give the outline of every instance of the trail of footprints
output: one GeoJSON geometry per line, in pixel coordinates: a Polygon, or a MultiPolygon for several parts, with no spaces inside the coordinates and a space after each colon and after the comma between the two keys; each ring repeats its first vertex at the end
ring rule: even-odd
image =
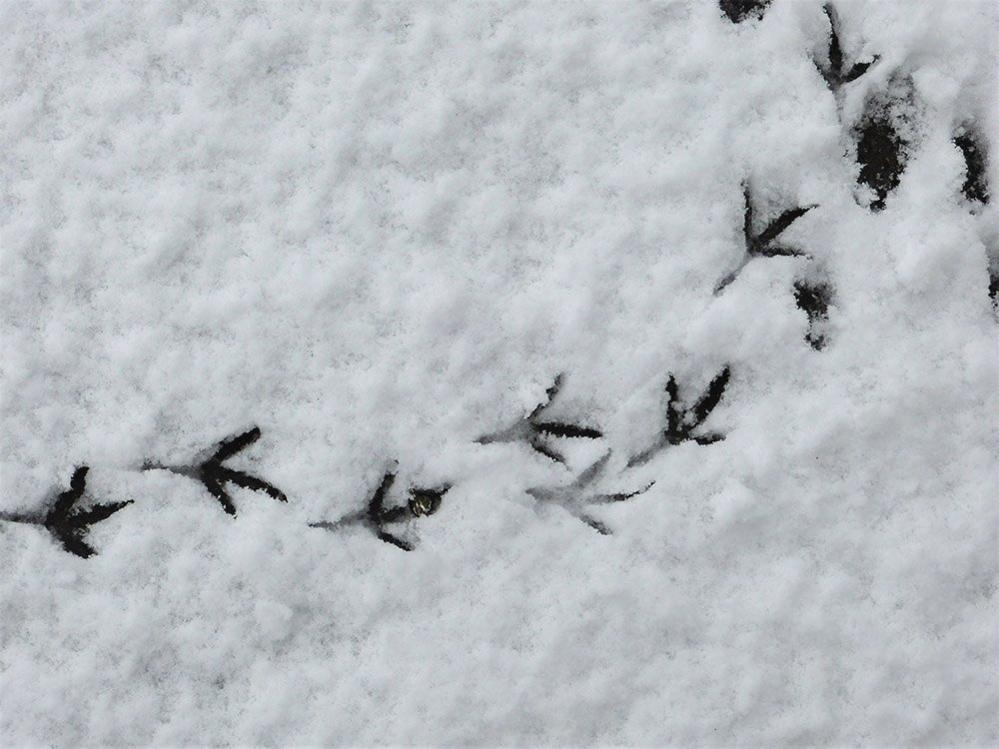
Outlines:
{"type": "MultiPolygon", "coordinates": [[[[912,82],[890,75],[887,89],[870,94],[859,122],[849,126],[859,167],[857,185],[868,191],[867,208],[874,213],[884,209],[889,196],[901,182],[911,144],[898,125],[913,105],[912,82]]],[[[387,471],[362,508],[336,520],[310,523],[310,527],[333,532],[356,526],[364,527],[378,539],[407,552],[416,546],[401,534],[401,523],[437,513],[451,485],[406,487],[407,501],[390,506],[388,498],[397,476],[387,471]]],[[[85,502],[87,465],[74,469],[69,489],[56,494],[47,510],[33,513],[0,513],[0,520],[36,525],[46,529],[65,551],[86,559],[96,552],[86,539],[89,528],[134,503],[130,500],[105,504],[85,502]]],[[[705,423],[723,399],[732,371],[725,365],[693,402],[681,397],[680,386],[672,373],[667,376],[664,426],[652,445],[627,461],[625,470],[640,467],[668,448],[689,442],[706,448],[725,439],[724,435],[707,429],[705,423]]],[[[226,514],[236,517],[237,509],[228,489],[229,484],[265,494],[280,503],[289,501],[283,492],[265,480],[225,466],[225,462],[260,439],[261,429],[255,427],[223,441],[188,465],[166,465],[151,461],[142,464],[141,471],[166,471],[199,482],[226,514]]],[[[531,487],[525,491],[538,503],[558,506],[603,536],[612,530],[592,514],[592,507],[627,501],[646,492],[655,482],[619,491],[604,490],[612,452],[607,451],[566,485],[531,487]]],[[[750,261],[774,257],[809,257],[807,253],[781,241],[782,234],[817,205],[783,208],[772,221],[761,223],[755,215],[761,211],[748,180],[743,182],[743,253],[736,267],[720,278],[713,292],[718,295],[731,285],[750,261]]],[[[535,410],[503,430],[478,437],[476,444],[522,443],[539,455],[562,466],[567,462],[552,440],[602,439],[602,431],[592,426],[544,420],[543,413],[561,391],[565,377],[559,375],[535,410]]],[[[847,61],[840,39],[842,23],[832,3],[823,6],[830,28],[826,59],[814,60],[817,71],[837,100],[844,88],[864,77],[881,59],[847,61]]],[[[987,144],[974,123],[964,123],[954,135],[953,142],[964,158],[967,175],[961,191],[973,209],[989,203],[990,192],[986,177],[987,144]]],[[[827,280],[798,279],[792,288],[796,303],[808,318],[807,343],[818,352],[828,344],[827,320],[835,292],[827,280]]],[[[763,18],[771,0],[719,0],[719,8],[734,24],[763,18]]],[[[999,268],[990,268],[988,295],[999,305],[999,268]]]]}
{"type": "MultiPolygon", "coordinates": [[[[378,539],[406,551],[414,550],[414,543],[401,535],[398,529],[403,522],[435,514],[439,510],[451,484],[429,487],[407,486],[408,499],[404,504],[389,505],[388,500],[397,475],[387,470],[363,508],[335,520],[309,523],[310,527],[332,532],[355,526],[364,527],[378,539]]],[[[87,559],[96,552],[85,540],[88,528],[131,504],[133,500],[83,507],[88,466],[75,469],[68,490],[57,494],[50,510],[33,514],[0,514],[1,520],[37,525],[47,529],[66,551],[87,559]]],[[[261,438],[259,426],[225,440],[213,448],[204,459],[188,465],[175,466],[146,461],[140,471],[163,470],[199,482],[226,514],[236,517],[237,509],[226,487],[231,484],[268,495],[276,501],[287,502],[286,494],[265,480],[227,467],[223,463],[261,438]]],[[[730,372],[726,366],[691,407],[684,408],[675,378],[670,374],[667,384],[666,424],[654,445],[628,462],[628,468],[645,463],[667,447],[689,441],[708,446],[724,439],[722,434],[705,431],[702,426],[724,395],[730,372]]],[[[605,491],[597,488],[604,483],[612,452],[608,451],[564,487],[535,486],[525,491],[538,502],[560,506],[604,536],[611,534],[610,529],[586,510],[587,506],[626,501],[643,493],[655,482],[627,491],[605,491]]],[[[505,430],[478,438],[477,443],[520,442],[549,461],[565,465],[565,457],[545,441],[551,437],[562,439],[600,439],[602,434],[598,429],[553,421],[541,421],[541,415],[561,389],[565,376],[559,375],[547,392],[546,398],[524,419],[505,430]]]]}

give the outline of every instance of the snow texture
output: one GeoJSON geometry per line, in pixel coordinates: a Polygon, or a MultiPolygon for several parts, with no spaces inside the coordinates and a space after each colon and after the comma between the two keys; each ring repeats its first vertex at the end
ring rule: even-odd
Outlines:
{"type": "Polygon", "coordinates": [[[999,4],[990,1],[559,2],[7,2],[0,4],[0,313],[2,320],[0,467],[0,741],[4,746],[134,744],[382,745],[995,745],[999,740],[999,226],[995,193],[999,178],[999,4]],[[709,394],[727,366],[724,393],[709,394]]]}

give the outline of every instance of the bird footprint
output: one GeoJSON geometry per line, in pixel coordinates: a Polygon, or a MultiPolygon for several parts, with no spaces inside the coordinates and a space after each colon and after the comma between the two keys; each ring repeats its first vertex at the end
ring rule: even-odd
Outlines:
{"type": "Polygon", "coordinates": [[[722,399],[730,377],[730,368],[726,365],[711,382],[704,393],[691,408],[684,408],[680,405],[678,384],[671,373],[666,386],[668,398],[666,409],[666,425],[656,443],[648,449],[630,459],[627,467],[643,465],[666,447],[677,445],[687,441],[693,441],[700,445],[709,445],[724,440],[724,435],[712,432],[695,434],[717,406],[722,399]]]}
{"type": "Polygon", "coordinates": [[[546,444],[544,439],[545,435],[564,438],[574,438],[597,439],[603,436],[601,431],[592,428],[554,421],[540,421],[541,414],[552,402],[559,392],[564,382],[564,375],[559,374],[546,392],[546,399],[535,407],[529,415],[506,429],[483,436],[475,440],[479,444],[490,444],[504,442],[526,441],[533,450],[558,463],[566,463],[563,455],[546,444]]]}
{"type": "Polygon", "coordinates": [[[261,491],[278,501],[287,502],[287,496],[271,484],[257,477],[226,467],[223,463],[258,440],[262,431],[256,426],[248,431],[222,441],[208,458],[199,464],[193,465],[172,466],[146,462],[142,467],[143,470],[165,470],[194,479],[202,483],[212,496],[216,498],[226,513],[236,516],[236,508],[225,487],[228,483],[255,491],[261,491]]]}

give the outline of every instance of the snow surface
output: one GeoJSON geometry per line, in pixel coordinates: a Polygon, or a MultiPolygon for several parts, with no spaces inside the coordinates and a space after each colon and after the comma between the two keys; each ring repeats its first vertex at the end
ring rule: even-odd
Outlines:
{"type": "MultiPolygon", "coordinates": [[[[714,2],[581,3],[9,2],[0,3],[1,511],[39,512],[85,463],[90,498],[133,503],[90,531],[96,557],[69,555],[39,526],[0,522],[0,741],[4,746],[107,744],[324,744],[985,745],[999,743],[999,321],[988,295],[989,263],[999,267],[997,199],[982,207],[962,198],[965,165],[953,136],[970,123],[999,151],[997,2],[836,2],[845,58],[879,62],[833,97],[813,62],[826,54],[830,26],[819,1],[775,0],[761,17],[733,24],[714,2]],[[907,167],[881,213],[866,209],[851,132],[868,100],[904,80],[907,167]],[[281,487],[290,502],[236,489],[234,519],[195,480],[136,469],[146,460],[178,463],[255,424],[264,436],[230,462],[281,487]],[[436,515],[410,521],[411,554],[380,541],[365,528],[310,529],[361,508],[391,466],[399,470],[392,505],[409,485],[454,484],[436,515]],[[672,372],[689,403],[727,363],[733,379],[706,425],[727,438],[711,447],[684,442],[637,469],[623,469],[663,428],[664,385],[672,372]],[[604,429],[604,440],[561,440],[566,468],[517,443],[475,444],[533,410],[559,371],[567,383],[546,415],[604,429]],[[565,485],[610,448],[605,490],[649,492],[594,512],[614,533],[602,537],[563,508],[534,501],[527,488],[565,485]],[[759,221],[816,203],[783,237],[810,256],[754,259],[721,295],[711,291],[741,261],[744,180],[750,180],[759,221]],[[812,350],[793,284],[814,277],[834,289],[824,350],[812,350]]],[[[990,159],[987,179],[999,186],[999,160],[990,159]]]]}

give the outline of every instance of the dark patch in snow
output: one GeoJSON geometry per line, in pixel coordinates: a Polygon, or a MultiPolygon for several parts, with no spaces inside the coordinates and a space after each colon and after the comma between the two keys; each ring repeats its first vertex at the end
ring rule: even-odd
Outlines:
{"type": "Polygon", "coordinates": [[[772,0],[719,0],[719,7],[728,18],[732,22],[737,24],[750,17],[761,18],[772,0]]]}
{"type": "Polygon", "coordinates": [[[480,437],[475,441],[479,444],[490,444],[500,442],[526,441],[533,450],[558,463],[565,463],[565,458],[559,452],[551,448],[544,440],[545,435],[561,438],[577,438],[596,439],[602,437],[602,432],[594,428],[553,421],[545,422],[539,421],[541,414],[552,402],[559,392],[564,382],[564,374],[559,374],[546,392],[546,399],[538,404],[529,415],[506,429],[480,437]]]}
{"type": "Polygon", "coordinates": [[[754,215],[752,199],[748,182],[743,182],[744,208],[744,220],[743,229],[744,251],[742,260],[737,268],[728,274],[716,285],[714,292],[716,296],[735,280],[750,260],[759,257],[793,257],[804,256],[808,254],[777,242],[778,237],[796,221],[817,206],[813,205],[791,209],[782,213],[757,234],[754,230],[754,215]]]}
{"type": "Polygon", "coordinates": [[[971,129],[966,129],[963,133],[954,138],[954,143],[961,150],[966,166],[966,178],[962,188],[962,192],[968,200],[988,204],[990,196],[986,176],[987,152],[979,134],[971,129]]]}
{"type": "Polygon", "coordinates": [[[999,308],[999,269],[992,269],[989,273],[989,295],[993,303],[993,305],[999,308]]]}
{"type": "Polygon", "coordinates": [[[880,57],[876,56],[869,62],[859,62],[847,68],[843,55],[840,39],[839,30],[840,26],[837,12],[833,6],[827,3],[824,7],[824,11],[830,23],[830,39],[826,64],[815,61],[816,66],[831,90],[836,93],[844,84],[852,82],[864,74],[873,65],[878,62],[880,57]]]}
{"type": "Polygon", "coordinates": [[[365,509],[349,514],[334,522],[309,523],[309,526],[326,530],[336,530],[343,527],[359,524],[369,529],[379,540],[406,551],[412,551],[415,547],[411,542],[387,530],[386,526],[412,518],[428,516],[437,512],[441,505],[443,496],[452,486],[446,485],[434,488],[410,488],[408,503],[386,509],[385,500],[396,478],[393,472],[386,472],[377,488],[369,500],[365,509]]]}
{"type": "Polygon", "coordinates": [[[856,129],[857,139],[857,158],[861,168],[858,177],[858,184],[870,187],[877,197],[868,206],[873,211],[880,211],[884,209],[887,196],[898,186],[906,164],[904,149],[908,144],[900,135],[887,111],[881,107],[869,110],[856,129]]]}
{"type": "Polygon", "coordinates": [[[730,368],[726,365],[710,383],[704,393],[691,408],[683,408],[680,403],[678,385],[673,375],[669,375],[666,387],[666,392],[668,397],[666,411],[666,425],[657,442],[651,447],[629,460],[628,467],[644,464],[668,446],[674,446],[690,440],[700,445],[709,445],[724,440],[723,434],[711,432],[694,435],[717,406],[723,397],[730,378],[730,368]]]}
{"type": "Polygon", "coordinates": [[[795,282],[794,290],[797,306],[805,312],[808,318],[809,326],[805,339],[816,351],[822,350],[828,342],[826,334],[822,329],[823,324],[828,320],[828,311],[832,296],[832,287],[825,283],[800,280],[795,282]]]}
{"type": "Polygon", "coordinates": [[[260,427],[254,427],[248,431],[222,441],[208,459],[197,465],[171,466],[148,462],[143,464],[142,470],[165,470],[194,479],[202,483],[211,495],[216,498],[226,513],[236,516],[236,508],[226,489],[226,484],[230,483],[250,490],[263,492],[278,501],[287,502],[287,498],[284,493],[266,481],[243,472],[226,467],[223,463],[258,440],[261,435],[260,427]]]}

